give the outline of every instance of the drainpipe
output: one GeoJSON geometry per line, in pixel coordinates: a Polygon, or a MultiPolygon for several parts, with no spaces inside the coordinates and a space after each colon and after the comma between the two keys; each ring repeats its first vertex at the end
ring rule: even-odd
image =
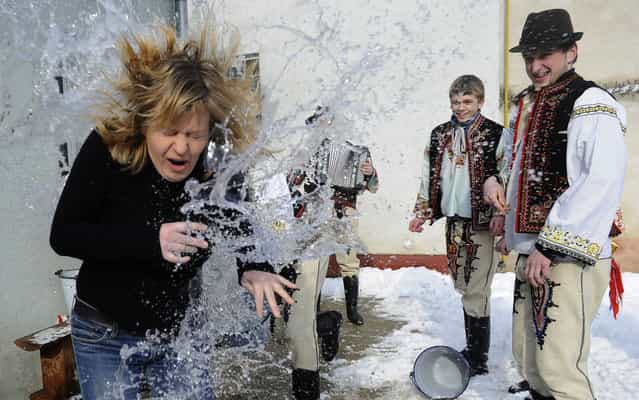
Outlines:
{"type": "Polygon", "coordinates": [[[503,80],[503,126],[508,128],[509,120],[509,105],[510,101],[509,96],[509,59],[510,55],[508,50],[510,41],[509,38],[509,24],[510,4],[510,0],[504,0],[504,40],[503,57],[504,61],[503,80]]]}
{"type": "Polygon", "coordinates": [[[188,29],[188,17],[187,0],[175,0],[174,6],[175,8],[176,30],[178,37],[183,37],[187,35],[188,29]]]}
{"type": "MultiPolygon", "coordinates": [[[[509,105],[510,101],[509,96],[509,58],[510,54],[508,50],[510,41],[509,38],[509,24],[510,4],[510,0],[504,0],[504,38],[503,57],[504,61],[503,78],[503,126],[508,128],[509,122],[509,105]]],[[[501,270],[505,270],[507,260],[507,256],[500,255],[500,260],[497,268],[501,270]]]]}

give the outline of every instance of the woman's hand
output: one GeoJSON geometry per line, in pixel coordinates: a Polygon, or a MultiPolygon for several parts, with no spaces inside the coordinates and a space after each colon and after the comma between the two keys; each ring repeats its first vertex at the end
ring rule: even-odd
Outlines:
{"type": "Polygon", "coordinates": [[[160,245],[163,258],[167,261],[176,264],[186,263],[191,260],[190,256],[184,256],[183,253],[192,254],[198,251],[198,249],[204,249],[208,248],[208,241],[191,236],[192,232],[197,231],[202,233],[207,231],[207,226],[199,223],[183,222],[174,222],[172,223],[165,223],[161,225],[159,235],[160,245]]]}
{"type": "Polygon", "coordinates": [[[287,292],[286,288],[293,289],[297,289],[296,285],[278,274],[254,270],[249,270],[242,273],[241,284],[254,296],[256,305],[256,312],[259,317],[264,317],[263,306],[264,298],[266,297],[273,316],[280,319],[281,315],[276,298],[276,294],[280,296],[286,303],[291,304],[295,302],[287,292]]]}

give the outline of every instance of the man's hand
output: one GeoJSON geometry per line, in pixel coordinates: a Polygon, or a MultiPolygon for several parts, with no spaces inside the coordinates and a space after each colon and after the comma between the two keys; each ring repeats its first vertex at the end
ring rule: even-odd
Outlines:
{"type": "Polygon", "coordinates": [[[423,230],[423,225],[426,221],[426,219],[418,217],[414,217],[409,223],[409,231],[412,232],[422,232],[423,230]]]}
{"type": "Polygon", "coordinates": [[[485,182],[483,186],[484,201],[489,204],[496,209],[499,214],[505,214],[508,210],[508,206],[506,203],[505,192],[503,187],[502,187],[494,176],[490,176],[485,182]]]}
{"type": "Polygon", "coordinates": [[[532,254],[528,257],[525,268],[525,275],[527,280],[532,286],[536,288],[544,285],[546,281],[550,276],[550,270],[551,260],[546,257],[540,252],[538,250],[534,250],[532,254]]]}
{"type": "Polygon", "coordinates": [[[495,246],[495,250],[501,254],[505,256],[506,256],[509,254],[509,250],[507,247],[505,238],[501,238],[497,243],[495,246]]]}
{"type": "Polygon", "coordinates": [[[291,296],[287,293],[286,288],[293,289],[297,289],[296,285],[280,275],[262,271],[253,270],[249,270],[242,273],[241,284],[254,296],[256,305],[256,314],[262,318],[264,313],[263,308],[264,297],[266,299],[271,310],[272,315],[278,318],[282,317],[277,303],[276,294],[280,296],[285,302],[292,305],[294,301],[291,296]]]}
{"type": "Polygon", "coordinates": [[[494,215],[491,219],[489,224],[489,228],[490,232],[493,236],[500,236],[504,235],[504,227],[505,219],[504,215],[494,215]]]}
{"type": "Polygon", "coordinates": [[[362,174],[366,176],[370,176],[374,174],[374,168],[370,159],[367,159],[360,167],[362,174]]]}

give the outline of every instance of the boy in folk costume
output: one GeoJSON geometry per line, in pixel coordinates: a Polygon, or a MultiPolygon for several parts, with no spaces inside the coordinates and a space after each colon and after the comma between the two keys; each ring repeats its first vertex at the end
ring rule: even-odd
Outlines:
{"type": "Polygon", "coordinates": [[[591,325],[610,279],[611,263],[611,229],[622,194],[627,150],[624,143],[625,110],[612,96],[593,82],[585,80],[572,69],[578,54],[577,42],[582,36],[582,32],[573,32],[570,16],[565,10],[554,9],[528,15],[519,44],[509,51],[522,53],[526,70],[532,84],[518,96],[518,111],[512,134],[505,134],[501,143],[509,170],[506,194],[495,176],[485,183],[485,199],[505,213],[505,238],[496,246],[505,254],[512,250],[518,251],[513,318],[513,353],[521,373],[528,382],[532,399],[586,400],[595,398],[588,375],[587,360],[590,349],[591,325]]]}
{"type": "Polygon", "coordinates": [[[423,223],[431,224],[436,220],[446,216],[446,242],[449,268],[455,287],[462,295],[466,337],[466,348],[461,352],[471,365],[471,375],[480,375],[488,373],[487,361],[490,342],[490,302],[491,286],[495,270],[493,263],[493,238],[489,228],[491,224],[492,209],[482,201],[482,188],[486,178],[497,173],[495,151],[503,130],[501,125],[483,116],[480,111],[484,101],[484,88],[480,79],[472,75],[459,76],[451,85],[449,95],[453,113],[451,120],[436,127],[431,134],[430,144],[425,151],[420,188],[414,211],[416,216],[410,221],[409,230],[413,232],[421,232],[423,223]]]}

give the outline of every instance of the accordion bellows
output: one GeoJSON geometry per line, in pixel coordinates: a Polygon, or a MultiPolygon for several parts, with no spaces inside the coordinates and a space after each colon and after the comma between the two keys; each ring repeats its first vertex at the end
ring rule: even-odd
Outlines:
{"type": "Polygon", "coordinates": [[[325,139],[322,144],[318,153],[316,168],[321,183],[329,184],[334,187],[352,190],[362,190],[366,185],[365,179],[360,167],[367,159],[370,159],[370,152],[366,146],[355,145],[347,141],[338,143],[325,139]]]}

